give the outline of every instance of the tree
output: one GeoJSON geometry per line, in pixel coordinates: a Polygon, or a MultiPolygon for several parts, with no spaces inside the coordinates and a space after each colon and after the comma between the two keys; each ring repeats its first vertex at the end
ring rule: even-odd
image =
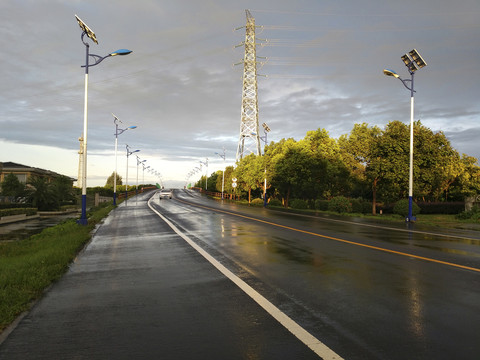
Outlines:
{"type": "Polygon", "coordinates": [[[73,188],[73,183],[68,177],[64,176],[60,176],[55,178],[52,184],[53,188],[57,195],[60,204],[65,203],[75,203],[76,199],[73,188]]]}
{"type": "Polygon", "coordinates": [[[401,198],[405,198],[408,193],[409,159],[409,134],[408,127],[400,121],[394,121],[389,123],[379,136],[377,136],[372,144],[370,156],[370,160],[366,168],[366,174],[372,185],[375,202],[378,194],[384,201],[393,202],[401,198]]]}
{"type": "Polygon", "coordinates": [[[250,154],[239,161],[235,170],[235,175],[239,180],[239,185],[243,191],[248,192],[248,198],[249,204],[251,201],[251,191],[263,187],[264,178],[265,174],[265,168],[264,157],[255,155],[256,154],[250,154]]]}
{"type": "Polygon", "coordinates": [[[45,178],[41,177],[32,177],[28,182],[29,187],[28,194],[28,199],[31,201],[32,205],[42,211],[55,210],[59,209],[59,202],[58,195],[53,185],[46,180],[45,178]]]}
{"type": "Polygon", "coordinates": [[[274,172],[272,182],[283,198],[284,207],[288,207],[289,200],[292,195],[300,198],[308,195],[309,189],[312,182],[312,171],[315,167],[312,161],[312,157],[307,148],[300,143],[295,142],[293,139],[289,139],[282,144],[281,151],[274,156],[274,172]]]}
{"type": "Polygon", "coordinates": [[[1,191],[2,195],[7,196],[15,197],[15,198],[23,196],[25,188],[25,185],[21,183],[18,179],[16,175],[15,175],[11,173],[5,176],[4,180],[1,184],[1,191]]]}
{"type": "Polygon", "coordinates": [[[350,168],[353,176],[362,187],[362,183],[371,183],[372,197],[372,214],[376,215],[376,190],[379,174],[372,171],[370,173],[370,179],[367,178],[366,168],[372,165],[371,164],[374,159],[373,156],[373,148],[377,140],[381,133],[381,129],[376,126],[369,127],[367,123],[360,124],[355,124],[349,135],[342,135],[339,140],[340,149],[345,165],[350,168]]]}
{"type": "MultiPolygon", "coordinates": [[[[449,141],[442,132],[434,133],[417,121],[414,125],[413,196],[424,201],[439,200],[443,192],[447,192],[451,185],[459,175],[461,171],[458,153],[452,148],[449,141]]],[[[393,202],[403,198],[407,198],[409,189],[410,153],[410,136],[409,126],[397,121],[391,121],[372,144],[370,160],[367,164],[366,174],[373,184],[374,189],[379,191],[380,196],[387,202],[393,202]]]]}
{"type": "MultiPolygon", "coordinates": [[[[109,187],[114,187],[114,181],[115,171],[107,178],[106,185],[104,186],[109,187]]],[[[122,178],[117,172],[116,177],[116,185],[122,185],[122,178]]]]}
{"type": "Polygon", "coordinates": [[[461,173],[462,169],[458,152],[453,148],[443,132],[434,133],[419,121],[414,124],[414,196],[425,201],[433,200],[438,202],[444,193],[444,200],[447,199],[449,187],[461,173]]]}
{"type": "Polygon", "coordinates": [[[478,165],[478,160],[474,157],[463,154],[460,160],[459,165],[461,169],[460,173],[451,185],[450,196],[457,200],[464,200],[464,198],[474,196],[480,194],[480,168],[478,165]]]}

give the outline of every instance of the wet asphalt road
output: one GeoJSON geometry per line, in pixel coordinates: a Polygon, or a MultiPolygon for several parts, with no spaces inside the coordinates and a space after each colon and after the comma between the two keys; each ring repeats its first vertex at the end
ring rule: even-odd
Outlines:
{"type": "MultiPolygon", "coordinates": [[[[351,359],[477,359],[480,352],[480,241],[470,234],[457,237],[365,226],[328,219],[318,219],[225,204],[205,199],[193,192],[175,191],[176,200],[159,200],[155,196],[150,204],[197,244],[342,358],[351,359]]],[[[151,194],[145,194],[116,209],[99,229],[90,244],[63,278],[53,286],[0,347],[0,359],[249,359],[306,359],[318,357],[201,256],[149,208],[146,201],[151,194]]]]}

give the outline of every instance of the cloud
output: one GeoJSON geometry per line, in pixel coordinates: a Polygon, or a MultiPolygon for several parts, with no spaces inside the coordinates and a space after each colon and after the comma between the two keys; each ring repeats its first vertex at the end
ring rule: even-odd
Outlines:
{"type": "MultiPolygon", "coordinates": [[[[113,112],[126,126],[135,125],[139,127],[118,137],[123,152],[126,143],[141,150],[139,154],[167,178],[179,181],[202,159],[211,157],[211,171],[223,167],[223,162],[215,153],[227,148],[227,162],[233,163],[239,134],[243,66],[232,66],[243,58],[243,47],[233,48],[244,40],[246,30],[234,28],[245,25],[245,8],[250,9],[258,26],[258,37],[269,41],[259,41],[258,55],[264,57],[258,72],[268,77],[259,77],[258,87],[260,123],[265,122],[272,128],[267,139],[276,141],[287,137],[303,138],[307,131],[325,127],[334,138],[349,132],[355,123],[364,122],[382,127],[391,120],[409,121],[410,94],[399,81],[382,75],[383,67],[393,68],[405,78],[410,78],[399,56],[416,47],[429,65],[415,75],[415,116],[435,131],[444,130],[454,146],[478,158],[480,153],[470,136],[478,130],[479,59],[480,49],[474,46],[480,35],[478,20],[480,4],[473,0],[412,2],[343,1],[328,3],[311,0],[292,1],[203,1],[183,0],[169,3],[146,0],[138,2],[125,1],[5,0],[0,4],[1,60],[3,68],[0,96],[2,139],[3,148],[20,144],[52,147],[50,163],[44,163],[45,167],[62,173],[61,166],[72,176],[78,161],[78,138],[83,132],[85,46],[80,41],[81,31],[73,16],[77,14],[95,31],[99,44],[91,44],[90,52],[102,56],[121,48],[133,49],[132,55],[109,58],[89,70],[88,105],[88,148],[91,155],[89,175],[94,183],[111,173],[114,136],[113,112]],[[70,159],[62,164],[55,163],[53,154],[60,149],[70,154],[70,159]]],[[[1,161],[25,160],[28,155],[4,152],[1,161]]],[[[30,153],[31,165],[37,166],[35,157],[30,153]]]]}

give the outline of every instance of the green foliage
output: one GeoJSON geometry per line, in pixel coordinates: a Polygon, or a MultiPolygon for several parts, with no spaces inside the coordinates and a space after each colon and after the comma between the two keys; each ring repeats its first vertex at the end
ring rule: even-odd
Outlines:
{"type": "MultiPolygon", "coordinates": [[[[396,202],[393,209],[393,213],[396,214],[403,216],[408,216],[409,212],[409,200],[407,199],[403,199],[396,202]]],[[[415,216],[420,213],[420,208],[414,201],[412,204],[412,215],[415,216]]]]}
{"type": "Polygon", "coordinates": [[[480,207],[476,206],[473,206],[471,210],[467,211],[464,211],[456,215],[456,218],[460,220],[469,220],[480,221],[480,207]]]}
{"type": "Polygon", "coordinates": [[[256,198],[252,200],[250,204],[256,206],[263,206],[264,202],[264,200],[260,198],[256,198]]]}
{"type": "Polygon", "coordinates": [[[294,209],[308,209],[308,206],[306,201],[302,199],[292,199],[289,204],[290,207],[294,209]]]}
{"type": "Polygon", "coordinates": [[[274,198],[272,199],[268,202],[268,206],[276,206],[280,207],[282,206],[282,202],[279,200],[274,198]]]}
{"type": "Polygon", "coordinates": [[[0,209],[0,217],[16,215],[25,214],[28,216],[34,215],[38,212],[36,208],[12,208],[10,209],[0,209]]]}
{"type": "MultiPolygon", "coordinates": [[[[115,170],[107,179],[105,187],[108,187],[113,188],[114,186],[115,174],[115,170]]],[[[116,177],[116,185],[122,185],[122,178],[117,172],[116,177]]]]}
{"type": "Polygon", "coordinates": [[[58,199],[61,204],[72,204],[76,203],[76,198],[75,193],[73,190],[72,181],[68,177],[64,176],[60,176],[55,178],[52,184],[54,193],[55,192],[58,199]]]}
{"type": "Polygon", "coordinates": [[[316,200],[315,201],[315,209],[322,211],[327,211],[329,206],[329,202],[328,200],[318,199],[316,200]]]}
{"type": "Polygon", "coordinates": [[[360,198],[356,199],[351,199],[352,208],[352,212],[355,213],[360,213],[364,214],[371,213],[372,211],[372,203],[360,198]]]}
{"type": "Polygon", "coordinates": [[[45,211],[58,210],[60,207],[60,202],[59,195],[54,186],[53,183],[49,183],[47,179],[42,177],[32,177],[28,183],[30,185],[28,193],[28,198],[32,205],[32,206],[36,207],[41,211],[45,211]]]}
{"type": "Polygon", "coordinates": [[[335,197],[330,200],[328,209],[329,211],[333,211],[339,213],[348,213],[352,212],[352,205],[350,199],[347,198],[343,196],[338,196],[336,197],[335,197]]]}
{"type": "MultiPolygon", "coordinates": [[[[87,188],[87,194],[95,195],[93,194],[98,193],[99,193],[100,196],[113,197],[113,188],[97,186],[98,187],[95,187],[87,188]]],[[[135,186],[130,186],[129,184],[129,191],[135,190],[135,186]]],[[[121,190],[119,189],[121,188],[117,187],[117,193],[121,190]]],[[[125,191],[125,189],[122,190],[125,191]]]]}
{"type": "Polygon", "coordinates": [[[1,184],[1,193],[3,196],[7,196],[18,197],[23,196],[25,189],[25,185],[21,183],[15,175],[10,173],[5,176],[4,180],[1,184]]]}
{"type": "MultiPolygon", "coordinates": [[[[392,204],[408,196],[410,141],[410,126],[399,121],[392,121],[382,130],[377,127],[370,127],[366,124],[356,124],[350,133],[343,135],[337,140],[331,138],[325,128],[307,132],[305,138],[298,141],[291,138],[267,145],[263,156],[250,155],[241,159],[233,175],[238,178],[236,194],[247,194],[252,198],[263,192],[265,173],[267,177],[268,193],[280,199],[288,208],[290,199],[304,199],[309,203],[313,203],[315,199],[328,199],[339,196],[360,199],[351,201],[354,212],[369,213],[380,203],[392,204]]],[[[417,121],[414,125],[414,196],[427,202],[463,201],[465,196],[472,196],[480,192],[480,168],[475,158],[464,155],[461,158],[442,132],[435,133],[417,121]]],[[[231,176],[225,176],[225,186],[231,186],[231,176]]],[[[315,208],[324,208],[324,203],[315,203],[315,208]]]]}

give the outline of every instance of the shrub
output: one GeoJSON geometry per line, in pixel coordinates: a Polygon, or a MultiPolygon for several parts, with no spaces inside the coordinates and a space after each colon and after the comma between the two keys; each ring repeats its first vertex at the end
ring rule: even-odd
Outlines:
{"type": "Polygon", "coordinates": [[[264,202],[264,200],[260,198],[256,198],[251,201],[251,205],[258,206],[263,206],[264,202]]]}
{"type": "Polygon", "coordinates": [[[282,206],[282,202],[280,200],[276,199],[271,199],[268,203],[269,206],[277,206],[281,207],[282,206]]]}
{"type": "Polygon", "coordinates": [[[351,200],[352,206],[352,212],[355,213],[360,213],[364,214],[371,213],[372,209],[372,204],[364,199],[360,198],[358,199],[353,199],[351,200]]]}
{"type": "Polygon", "coordinates": [[[349,199],[343,196],[338,196],[331,199],[328,206],[328,210],[340,213],[348,213],[352,212],[352,205],[349,199]]]}
{"type": "Polygon", "coordinates": [[[473,206],[471,210],[467,211],[464,211],[456,215],[456,218],[460,220],[473,220],[477,221],[480,220],[480,208],[477,206],[473,206]]]}
{"type": "Polygon", "coordinates": [[[289,206],[294,209],[307,209],[308,207],[307,203],[305,200],[299,199],[293,199],[289,202],[289,206]]]}
{"type": "Polygon", "coordinates": [[[329,201],[327,200],[326,200],[319,199],[315,200],[315,209],[322,211],[327,211],[329,206],[329,201]]]}
{"type": "MultiPolygon", "coordinates": [[[[407,199],[403,199],[396,202],[393,209],[393,213],[396,214],[403,216],[407,216],[409,212],[409,200],[407,199]]],[[[420,207],[414,202],[413,201],[412,208],[412,215],[415,216],[420,213],[420,207]]]]}
{"type": "Polygon", "coordinates": [[[16,215],[25,214],[28,216],[34,215],[37,213],[37,209],[35,208],[14,208],[12,209],[4,209],[0,210],[0,217],[16,215]]]}

